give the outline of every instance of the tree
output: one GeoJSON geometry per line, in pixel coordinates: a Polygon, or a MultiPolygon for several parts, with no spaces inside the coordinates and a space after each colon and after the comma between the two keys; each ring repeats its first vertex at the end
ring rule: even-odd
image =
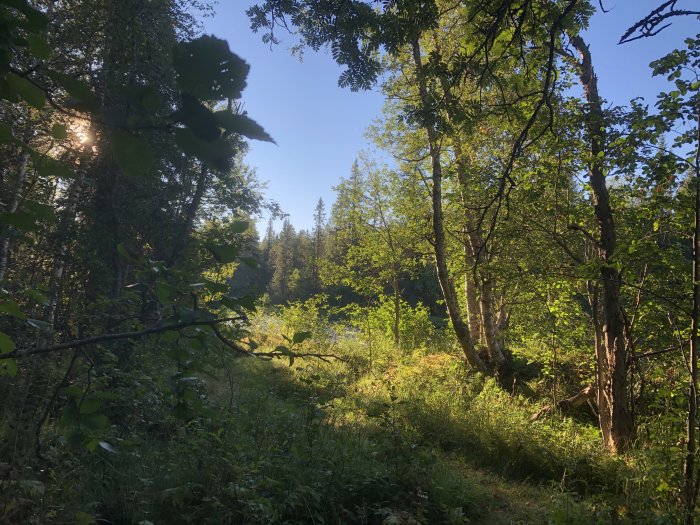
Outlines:
{"type": "Polygon", "coordinates": [[[325,235],[324,231],[326,223],[326,218],[325,205],[322,198],[319,198],[314,213],[313,246],[313,253],[311,265],[311,291],[315,294],[320,291],[320,264],[324,256],[325,240],[325,235]]]}

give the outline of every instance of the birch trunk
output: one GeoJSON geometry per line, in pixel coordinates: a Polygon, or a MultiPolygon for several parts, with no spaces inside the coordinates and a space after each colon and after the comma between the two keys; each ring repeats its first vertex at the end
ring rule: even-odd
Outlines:
{"type": "MultiPolygon", "coordinates": [[[[434,247],[435,261],[438,279],[454,331],[461,348],[471,366],[482,372],[486,372],[486,367],[478,355],[474,347],[469,328],[464,322],[454,286],[447,267],[445,234],[443,220],[442,195],[442,167],[437,133],[432,123],[425,123],[424,128],[428,136],[429,152],[431,158],[432,178],[431,198],[432,202],[432,222],[434,238],[434,247]]],[[[426,108],[430,106],[429,95],[423,71],[420,47],[417,37],[412,40],[412,51],[422,106],[426,108]]]]}

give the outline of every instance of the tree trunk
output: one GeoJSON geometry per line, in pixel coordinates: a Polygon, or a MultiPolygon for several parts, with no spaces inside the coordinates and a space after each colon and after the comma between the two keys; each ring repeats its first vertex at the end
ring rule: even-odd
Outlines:
{"type": "Polygon", "coordinates": [[[634,436],[635,428],[631,413],[627,383],[627,347],[625,339],[625,326],[620,297],[621,279],[614,259],[616,247],[616,230],[602,163],[605,153],[604,145],[606,132],[602,107],[589,49],[580,36],[575,36],[570,39],[582,59],[578,67],[579,78],[583,87],[588,105],[586,125],[590,140],[589,180],[593,195],[594,210],[598,225],[599,237],[598,245],[602,260],[600,271],[602,286],[603,339],[605,359],[600,359],[602,367],[599,388],[603,390],[598,397],[604,403],[599,406],[601,428],[605,448],[614,453],[621,453],[628,449],[634,436]]]}
{"type": "Polygon", "coordinates": [[[84,173],[82,173],[71,185],[69,189],[65,207],[60,217],[60,221],[57,230],[57,237],[59,244],[54,259],[53,267],[49,287],[50,295],[46,310],[46,320],[49,324],[49,332],[53,332],[62,281],[67,261],[67,257],[69,240],[69,231],[75,222],[75,218],[76,210],[84,179],[84,173]]]}
{"type": "Polygon", "coordinates": [[[696,151],[693,180],[695,184],[694,193],[694,220],[692,262],[693,297],[691,319],[688,401],[686,452],[684,464],[684,487],[683,494],[686,525],[693,525],[695,511],[700,483],[699,474],[696,470],[698,407],[697,397],[698,377],[698,334],[700,318],[700,108],[698,108],[698,143],[696,151]]]}
{"type": "MultiPolygon", "coordinates": [[[[442,201],[442,168],[437,134],[433,122],[425,122],[423,126],[427,133],[432,167],[432,222],[434,238],[434,247],[435,261],[438,279],[454,331],[461,348],[468,362],[479,371],[486,372],[486,367],[474,348],[469,329],[463,320],[454,285],[450,277],[447,266],[445,232],[444,231],[442,201]]],[[[429,107],[429,95],[423,71],[420,47],[418,39],[414,38],[412,42],[412,51],[419,86],[419,92],[422,105],[425,109],[429,107]]]]}
{"type": "Polygon", "coordinates": [[[393,328],[393,332],[394,342],[397,348],[400,348],[401,344],[400,324],[401,320],[400,290],[397,276],[395,274],[392,278],[393,300],[394,313],[393,328]]]}
{"type": "MultiPolygon", "coordinates": [[[[24,184],[26,177],[27,167],[29,156],[28,152],[23,151],[20,155],[15,182],[12,191],[11,199],[4,211],[7,213],[15,213],[18,209],[24,184]]],[[[10,236],[3,236],[0,242],[0,283],[4,280],[9,265],[10,245],[10,236]]]]}
{"type": "Polygon", "coordinates": [[[493,363],[499,368],[504,364],[506,360],[497,336],[497,325],[495,319],[495,313],[493,307],[494,302],[491,281],[489,277],[482,278],[481,289],[481,312],[485,338],[488,354],[493,363]]]}
{"type": "Polygon", "coordinates": [[[194,195],[186,210],[184,221],[180,233],[174,241],[174,246],[170,257],[168,261],[168,266],[172,266],[176,264],[183,255],[187,246],[187,242],[193,228],[196,215],[200,207],[206,189],[208,177],[208,171],[203,163],[200,168],[200,173],[197,179],[194,195]]]}
{"type": "Polygon", "coordinates": [[[481,328],[480,317],[481,319],[481,311],[476,291],[476,285],[473,276],[473,272],[468,269],[473,266],[471,250],[467,244],[464,249],[466,267],[465,274],[465,294],[470,332],[476,343],[480,342],[481,328]]]}

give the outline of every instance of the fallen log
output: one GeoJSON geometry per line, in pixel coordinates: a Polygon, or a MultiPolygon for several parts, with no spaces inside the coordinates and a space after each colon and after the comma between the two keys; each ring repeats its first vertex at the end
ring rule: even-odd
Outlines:
{"type": "Polygon", "coordinates": [[[574,396],[559,401],[553,405],[548,405],[540,409],[531,417],[531,421],[535,421],[550,413],[556,409],[563,413],[567,413],[584,404],[593,402],[595,397],[595,390],[593,386],[588,386],[574,396]]]}

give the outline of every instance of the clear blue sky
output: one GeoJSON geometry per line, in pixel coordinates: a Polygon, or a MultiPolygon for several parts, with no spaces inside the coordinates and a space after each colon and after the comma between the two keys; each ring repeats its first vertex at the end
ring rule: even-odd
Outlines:
{"type": "MultiPolygon", "coordinates": [[[[250,31],[245,11],[255,0],[221,0],[216,7],[216,15],[204,21],[205,31],[228,40],[232,50],[251,64],[247,87],[243,94],[244,108],[276,139],[278,146],[253,141],[246,162],[257,170],[258,178],[267,182],[267,197],[279,203],[297,229],[311,229],[314,208],[319,197],[323,197],[328,211],[333,200],[332,188],[342,176],[347,176],[357,153],[368,145],[362,133],[379,114],[384,100],[378,91],[356,93],[336,87],[340,69],[328,53],[307,51],[302,61],[290,55],[289,48],[296,42],[294,37],[278,32],[282,44],[271,49],[250,31]]],[[[626,104],[632,97],[643,96],[651,105],[660,89],[669,89],[664,78],[651,79],[648,63],[681,44],[687,36],[700,32],[700,22],[691,16],[673,19],[673,25],[654,38],[640,40],[620,46],[617,42],[623,31],[659,4],[661,0],[603,0],[610,13],[596,13],[586,34],[599,80],[601,95],[613,104],[626,104]]],[[[698,0],[681,0],[680,4],[693,6],[698,0]]],[[[264,224],[257,227],[263,234],[264,224]]]]}

